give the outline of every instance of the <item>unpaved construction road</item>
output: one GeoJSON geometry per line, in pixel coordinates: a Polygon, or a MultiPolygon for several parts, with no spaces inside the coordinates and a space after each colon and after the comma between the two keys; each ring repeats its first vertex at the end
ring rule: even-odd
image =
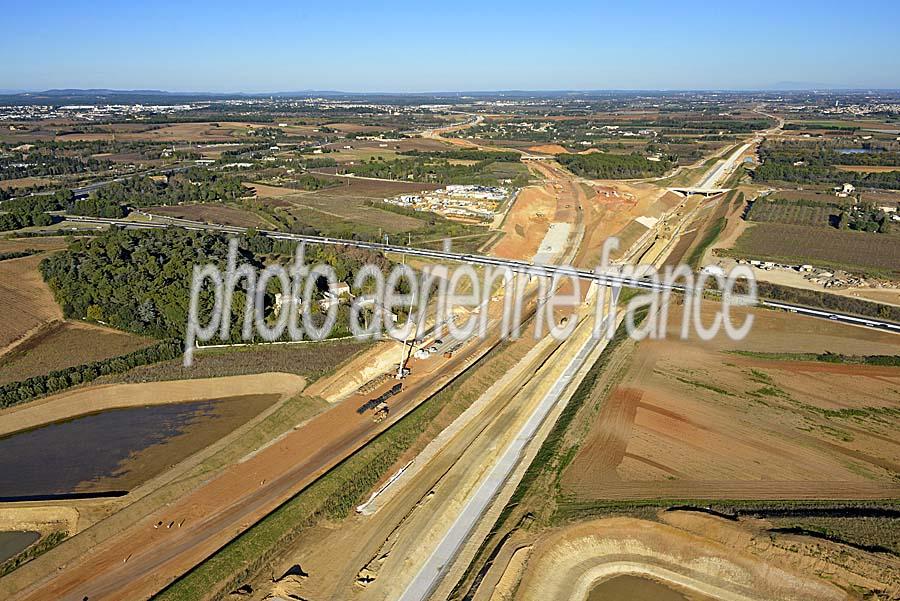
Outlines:
{"type": "Polygon", "coordinates": [[[410,380],[405,390],[393,397],[391,419],[375,424],[369,414],[358,415],[359,398],[350,397],[244,461],[228,467],[223,473],[192,493],[153,513],[130,528],[96,546],[92,551],[57,573],[48,574],[24,590],[9,589],[9,581],[0,581],[0,594],[36,601],[48,599],[81,601],[86,595],[91,601],[147,598],[181,575],[376,436],[467,367],[473,358],[472,353],[484,353],[499,340],[495,335],[446,361],[440,371],[419,381],[410,380]],[[154,524],[173,521],[182,526],[172,528],[153,528],[154,524]]]}

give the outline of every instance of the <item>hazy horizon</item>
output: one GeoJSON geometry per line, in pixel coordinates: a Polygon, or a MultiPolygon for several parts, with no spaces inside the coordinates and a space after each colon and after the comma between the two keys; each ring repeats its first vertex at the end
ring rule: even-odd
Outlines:
{"type": "Polygon", "coordinates": [[[531,0],[485,4],[464,0],[449,6],[399,2],[383,8],[353,1],[336,6],[301,5],[279,2],[253,7],[237,2],[185,6],[165,0],[147,7],[96,1],[90,8],[54,0],[39,4],[19,3],[6,8],[9,27],[0,47],[11,59],[0,64],[0,89],[38,91],[59,88],[156,89],[178,92],[231,93],[273,93],[278,91],[331,90],[353,93],[429,93],[450,91],[505,90],[767,90],[788,81],[817,89],[891,89],[900,87],[900,45],[892,25],[900,20],[898,3],[876,0],[853,15],[852,25],[845,19],[846,8],[837,2],[760,3],[754,7],[720,5],[713,10],[703,2],[672,4],[653,0],[626,6],[577,0],[560,11],[531,0]]]}

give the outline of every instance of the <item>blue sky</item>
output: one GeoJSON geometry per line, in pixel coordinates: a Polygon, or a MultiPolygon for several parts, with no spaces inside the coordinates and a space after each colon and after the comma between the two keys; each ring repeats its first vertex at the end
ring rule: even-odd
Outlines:
{"type": "Polygon", "coordinates": [[[524,89],[732,89],[768,87],[783,81],[858,87],[900,88],[900,3],[895,0],[745,2],[645,1],[519,1],[388,2],[322,1],[215,2],[80,2],[0,0],[5,32],[0,38],[0,89],[39,89],[72,87],[147,88],[181,91],[290,91],[306,89],[357,91],[434,91],[524,89]]]}

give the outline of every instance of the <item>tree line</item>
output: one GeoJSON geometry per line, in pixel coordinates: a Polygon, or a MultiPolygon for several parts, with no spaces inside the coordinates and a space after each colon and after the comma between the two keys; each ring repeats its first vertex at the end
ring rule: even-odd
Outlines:
{"type": "Polygon", "coordinates": [[[414,149],[407,151],[401,152],[400,155],[413,156],[418,156],[451,160],[462,160],[483,161],[487,160],[495,162],[519,162],[521,154],[514,151],[490,151],[475,149],[457,149],[442,151],[422,151],[414,149]]]}
{"type": "Polygon", "coordinates": [[[447,159],[431,159],[427,157],[416,157],[408,159],[385,160],[375,157],[371,160],[343,167],[344,172],[360,176],[384,179],[403,180],[444,184],[467,184],[496,185],[499,179],[488,171],[488,167],[495,161],[491,160],[483,160],[471,165],[452,164],[447,159]]]}
{"type": "Polygon", "coordinates": [[[47,374],[32,377],[22,381],[8,383],[0,387],[0,407],[4,408],[28,401],[41,396],[58,392],[77,385],[90,382],[104,375],[123,373],[135,367],[177,358],[183,353],[180,340],[171,339],[159,342],[155,345],[120,356],[53,371],[47,374]]]}

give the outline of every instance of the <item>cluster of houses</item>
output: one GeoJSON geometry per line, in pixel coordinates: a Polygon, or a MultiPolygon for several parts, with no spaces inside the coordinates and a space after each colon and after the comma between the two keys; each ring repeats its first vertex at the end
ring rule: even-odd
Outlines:
{"type": "Polygon", "coordinates": [[[473,185],[449,185],[442,189],[418,194],[406,194],[383,200],[387,203],[419,211],[436,213],[449,218],[473,219],[487,220],[491,219],[496,215],[499,205],[509,198],[511,191],[505,187],[473,185]]]}

